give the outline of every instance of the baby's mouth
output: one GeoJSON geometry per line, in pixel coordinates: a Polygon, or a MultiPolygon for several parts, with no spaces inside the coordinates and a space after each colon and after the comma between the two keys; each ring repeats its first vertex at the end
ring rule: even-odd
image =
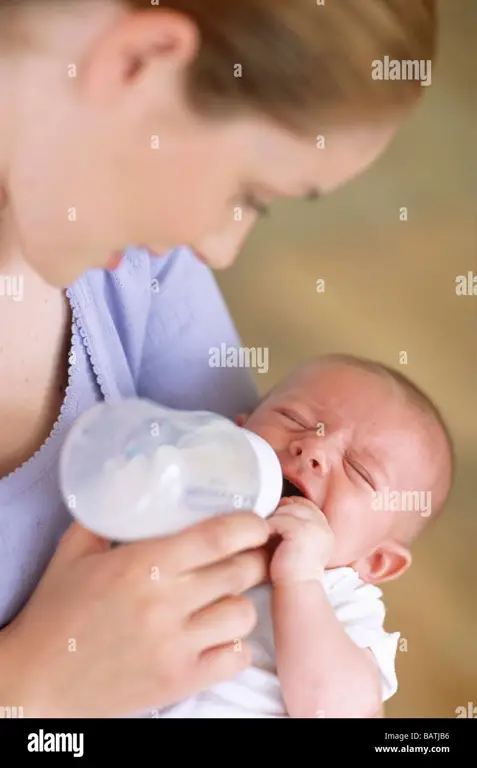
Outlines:
{"type": "Polygon", "coordinates": [[[284,477],[283,480],[282,498],[297,496],[307,498],[305,493],[298,487],[294,485],[291,481],[284,477]]]}

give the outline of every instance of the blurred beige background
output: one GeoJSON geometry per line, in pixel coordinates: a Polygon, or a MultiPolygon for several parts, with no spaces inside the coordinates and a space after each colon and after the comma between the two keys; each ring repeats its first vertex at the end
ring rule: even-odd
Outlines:
{"type": "Polygon", "coordinates": [[[477,49],[477,0],[453,0],[441,3],[441,51],[425,99],[415,116],[407,123],[387,154],[365,175],[318,203],[279,203],[270,219],[258,226],[236,266],[217,276],[245,345],[270,348],[269,374],[255,374],[262,392],[308,356],[328,351],[349,351],[399,366],[399,353],[406,350],[409,364],[402,369],[433,396],[447,418],[456,442],[458,469],[454,493],[440,522],[415,546],[413,567],[401,579],[384,587],[388,630],[399,630],[405,642],[397,660],[399,691],[386,707],[386,717],[455,717],[457,706],[477,705],[477,296],[456,296],[455,277],[477,271],[477,49]],[[399,208],[408,207],[408,222],[399,221],[399,208]],[[325,293],[316,293],[316,280],[325,279],[325,293]]]}

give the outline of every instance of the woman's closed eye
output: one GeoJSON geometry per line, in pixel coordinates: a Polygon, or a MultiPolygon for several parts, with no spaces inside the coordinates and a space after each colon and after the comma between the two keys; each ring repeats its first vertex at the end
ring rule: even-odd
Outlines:
{"type": "Polygon", "coordinates": [[[260,201],[251,193],[245,193],[242,198],[243,202],[243,205],[256,213],[261,217],[266,217],[270,215],[270,210],[269,206],[264,203],[260,201]]]}

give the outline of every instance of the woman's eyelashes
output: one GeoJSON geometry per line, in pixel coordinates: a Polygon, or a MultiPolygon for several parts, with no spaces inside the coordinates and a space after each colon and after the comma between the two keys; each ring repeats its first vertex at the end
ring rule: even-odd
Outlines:
{"type": "MultiPolygon", "coordinates": [[[[267,203],[259,199],[260,196],[248,189],[245,189],[238,195],[242,205],[262,217],[266,217],[270,215],[270,204],[275,200],[289,197],[293,198],[301,196],[294,194],[287,194],[270,188],[267,192],[264,188],[262,193],[267,199],[267,203]]],[[[319,191],[313,188],[301,198],[310,201],[318,200],[321,196],[319,191]]]]}
{"type": "Polygon", "coordinates": [[[249,209],[253,211],[262,217],[266,217],[270,215],[270,207],[264,203],[260,201],[251,193],[248,192],[243,195],[242,200],[244,206],[249,209]]]}

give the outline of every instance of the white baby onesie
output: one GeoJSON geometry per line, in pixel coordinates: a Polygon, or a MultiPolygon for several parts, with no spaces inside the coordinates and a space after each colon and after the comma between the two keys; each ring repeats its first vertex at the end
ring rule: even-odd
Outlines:
{"type": "MultiPolygon", "coordinates": [[[[248,597],[253,600],[259,617],[256,627],[246,640],[252,650],[252,665],[238,675],[178,704],[149,714],[161,718],[288,718],[276,672],[269,585],[261,585],[248,592],[248,597]]],[[[346,632],[360,648],[370,648],[374,655],[381,673],[383,703],[397,692],[395,661],[399,633],[387,633],[384,629],[385,610],[380,589],[373,585],[365,584],[354,570],[348,567],[326,570],[323,582],[327,596],[346,632]]]]}

